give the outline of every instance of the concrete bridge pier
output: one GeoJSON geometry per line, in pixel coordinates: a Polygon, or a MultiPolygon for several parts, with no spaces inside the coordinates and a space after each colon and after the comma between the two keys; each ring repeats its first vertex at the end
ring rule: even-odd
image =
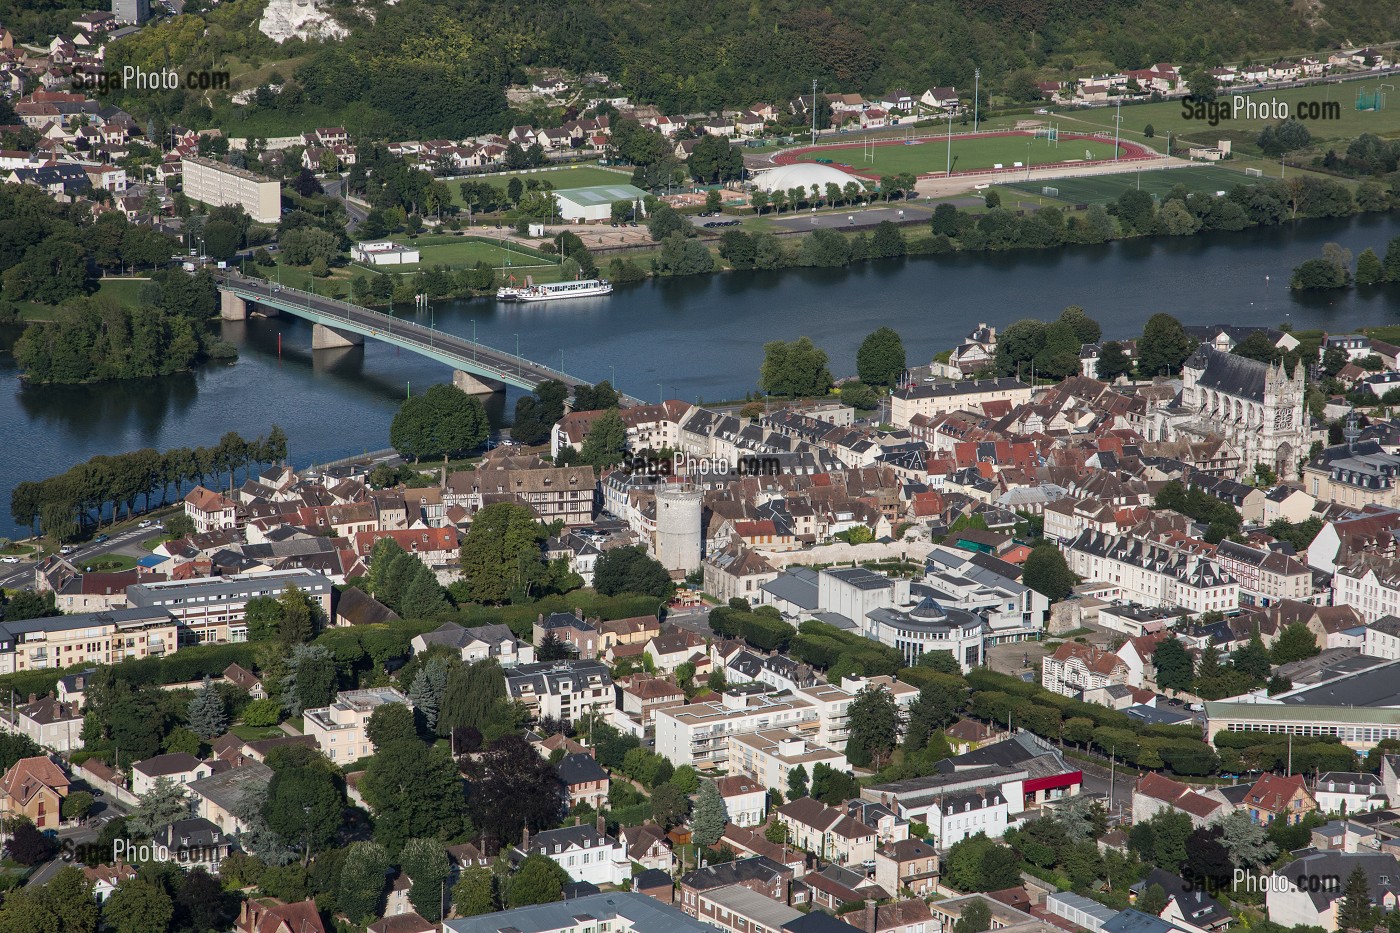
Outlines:
{"type": "Polygon", "coordinates": [[[317,350],[341,348],[363,345],[364,341],[364,336],[351,332],[337,330],[319,323],[313,324],[312,349],[317,350]]]}
{"type": "Polygon", "coordinates": [[[478,395],[488,395],[498,392],[504,392],[506,387],[504,382],[485,378],[462,370],[454,370],[453,377],[453,385],[467,394],[478,395]]]}
{"type": "Polygon", "coordinates": [[[230,291],[220,291],[220,311],[222,320],[235,321],[245,321],[248,316],[248,302],[230,291]]]}

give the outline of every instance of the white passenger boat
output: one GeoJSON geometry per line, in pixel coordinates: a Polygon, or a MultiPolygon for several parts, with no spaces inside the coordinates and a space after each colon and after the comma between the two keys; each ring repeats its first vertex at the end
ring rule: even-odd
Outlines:
{"type": "Polygon", "coordinates": [[[529,281],[523,286],[504,286],[499,289],[496,298],[503,301],[543,301],[581,297],[589,297],[611,294],[613,285],[604,279],[585,279],[549,284],[535,284],[529,281]]]}

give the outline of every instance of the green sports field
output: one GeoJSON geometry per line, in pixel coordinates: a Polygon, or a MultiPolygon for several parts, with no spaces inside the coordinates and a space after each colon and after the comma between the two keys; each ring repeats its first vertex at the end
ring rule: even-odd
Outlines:
{"type": "Polygon", "coordinates": [[[1041,181],[1011,183],[1001,186],[1018,195],[1043,196],[1043,188],[1048,186],[1058,190],[1056,200],[1071,204],[1106,204],[1116,200],[1123,191],[1138,188],[1160,197],[1178,185],[1184,185],[1189,192],[1213,193],[1228,190],[1238,184],[1254,184],[1264,179],[1245,175],[1242,171],[1212,165],[1203,165],[1169,170],[1154,170],[1078,178],[1064,178],[1041,181]]]}
{"type": "Polygon", "coordinates": [[[583,165],[563,168],[544,168],[519,172],[491,174],[472,176],[468,179],[459,178],[448,182],[454,202],[461,206],[459,182],[465,180],[484,181],[504,190],[512,179],[548,181],[554,189],[564,189],[631,182],[631,170],[615,170],[594,165],[583,165]]]}
{"type": "MultiPolygon", "coordinates": [[[[1288,105],[1290,114],[1299,117],[1316,139],[1350,139],[1365,133],[1392,135],[1400,132],[1400,97],[1388,88],[1386,109],[1375,111],[1356,111],[1355,106],[1358,88],[1377,91],[1377,81],[1371,80],[1316,85],[1276,90],[1220,89],[1218,100],[1229,105],[1236,93],[1247,97],[1257,105],[1275,100],[1288,105]],[[1307,119],[1298,106],[1304,102],[1339,103],[1340,111],[1336,119],[1307,119]]],[[[1169,131],[1173,137],[1185,135],[1195,139],[1213,141],[1217,134],[1243,133],[1254,137],[1267,124],[1277,123],[1278,119],[1224,119],[1212,128],[1207,121],[1184,117],[1182,103],[1174,101],[1122,106],[1122,138],[1141,142],[1143,129],[1150,123],[1159,139],[1169,131]]],[[[1053,117],[1066,132],[1076,128],[1082,131],[1113,130],[1116,111],[1113,107],[1056,109],[1053,117]]]]}
{"type": "MultiPolygon", "coordinates": [[[[1083,161],[1087,150],[1093,160],[1112,159],[1114,154],[1113,142],[1087,139],[1062,140],[1057,144],[1049,140],[1022,135],[965,137],[954,135],[951,143],[952,169],[954,173],[994,168],[998,164],[1009,169],[1017,163],[1033,166],[1083,161]]],[[[927,138],[914,145],[901,144],[874,146],[873,161],[867,159],[860,145],[824,148],[798,154],[795,160],[805,162],[827,159],[847,166],[856,173],[878,175],[913,172],[920,175],[942,173],[947,170],[949,147],[947,139],[927,138]]]]}
{"type": "Polygon", "coordinates": [[[470,268],[483,261],[497,268],[526,268],[530,274],[547,279],[556,270],[556,263],[501,244],[463,237],[435,236],[421,238],[413,243],[419,248],[421,260],[419,264],[396,266],[376,267],[376,271],[391,273],[410,273],[437,265],[444,265],[454,268],[470,268]]]}

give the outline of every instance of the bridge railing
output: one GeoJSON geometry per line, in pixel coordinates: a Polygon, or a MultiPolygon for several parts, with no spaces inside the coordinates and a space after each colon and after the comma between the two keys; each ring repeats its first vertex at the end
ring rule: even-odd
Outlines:
{"type": "MultiPolygon", "coordinates": [[[[505,351],[424,326],[418,323],[331,297],[239,274],[226,269],[222,277],[229,285],[253,292],[265,294],[270,301],[285,297],[304,300],[307,311],[342,318],[348,324],[366,325],[364,320],[357,321],[355,317],[368,318],[371,323],[381,323],[387,336],[413,337],[423,346],[433,349],[441,348],[461,353],[464,360],[470,357],[474,363],[501,375],[511,375],[526,381],[545,373],[559,378],[567,384],[585,382],[560,370],[505,351]],[[482,359],[476,353],[484,349],[488,358],[482,359]]],[[[299,302],[289,301],[293,306],[299,302]]]]}

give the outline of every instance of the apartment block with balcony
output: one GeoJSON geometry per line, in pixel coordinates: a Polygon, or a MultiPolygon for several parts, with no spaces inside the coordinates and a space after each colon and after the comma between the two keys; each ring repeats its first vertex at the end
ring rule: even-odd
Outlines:
{"type": "Polygon", "coordinates": [[[367,734],[367,724],[375,709],[387,704],[395,703],[411,707],[404,694],[390,686],[341,692],[330,706],[306,710],[304,714],[305,734],[315,739],[320,749],[332,762],[343,765],[371,755],[373,750],[367,734]]]}
{"type": "Polygon", "coordinates": [[[169,612],[157,607],[113,610],[0,623],[0,675],[25,670],[68,667],[78,664],[110,664],[131,658],[161,656],[176,650],[178,625],[169,612]]]}
{"type": "Polygon", "coordinates": [[[591,715],[605,717],[616,708],[616,694],[609,667],[600,661],[581,659],[516,665],[504,673],[509,697],[523,704],[531,716],[537,720],[546,718],[569,722],[591,715]]]}
{"type": "Polygon", "coordinates": [[[728,736],[728,766],[730,771],[741,771],[752,776],[764,786],[786,792],[789,774],[801,766],[809,779],[817,764],[824,764],[836,771],[849,771],[849,764],[844,754],[829,748],[816,744],[785,728],[728,736]]]}
{"type": "Polygon", "coordinates": [[[727,768],[729,764],[729,737],[775,729],[792,729],[799,735],[814,736],[818,729],[818,709],[803,698],[785,698],[730,692],[716,700],[656,710],[654,714],[657,753],[668,759],[674,766],[689,765],[699,768],[727,768]]]}

